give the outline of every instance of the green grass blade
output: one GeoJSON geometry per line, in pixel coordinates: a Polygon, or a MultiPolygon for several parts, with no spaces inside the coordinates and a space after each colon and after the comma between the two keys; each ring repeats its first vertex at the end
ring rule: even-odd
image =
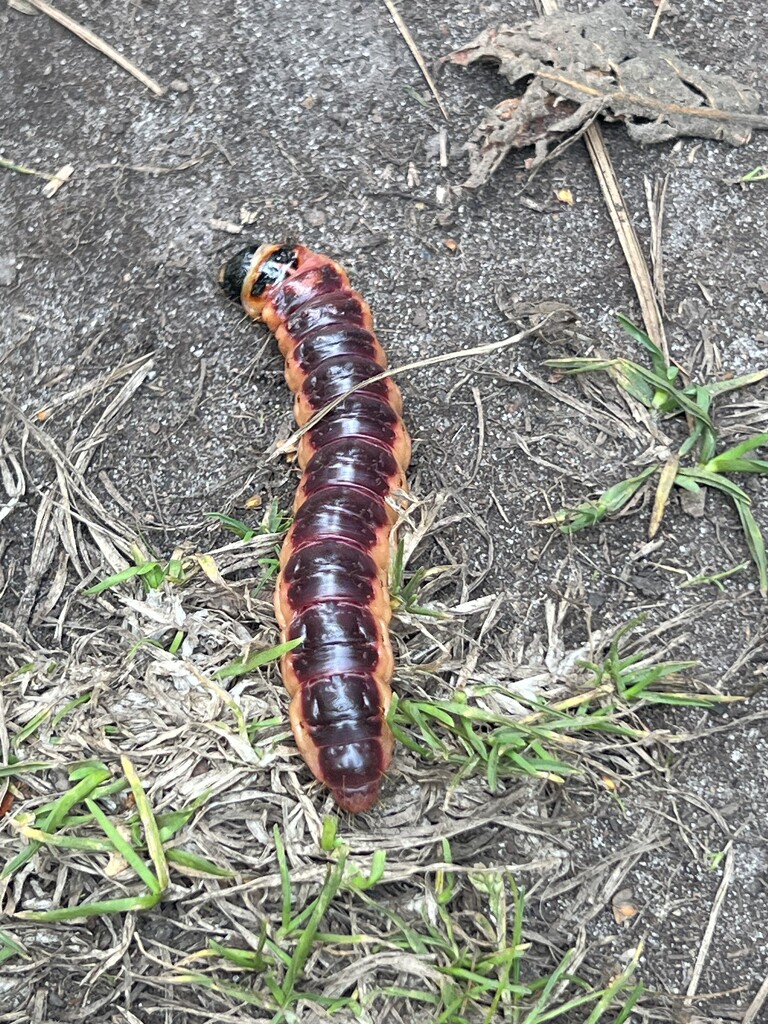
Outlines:
{"type": "Polygon", "coordinates": [[[656,392],[648,384],[637,365],[628,360],[620,360],[608,371],[615,381],[621,388],[646,407],[652,409],[657,407],[656,392]]]}
{"type": "Polygon", "coordinates": [[[37,731],[43,723],[52,713],[52,707],[47,707],[38,712],[13,738],[12,744],[15,750],[37,731]]]}
{"type": "MultiPolygon", "coordinates": [[[[740,183],[748,183],[758,181],[768,180],[768,167],[758,166],[752,170],[743,175],[739,180],[740,183]]],[[[26,168],[23,173],[31,173],[26,168]]]]}
{"type": "Polygon", "coordinates": [[[706,468],[712,472],[717,472],[721,471],[721,465],[723,461],[740,460],[747,454],[757,448],[768,445],[768,433],[762,433],[748,438],[739,444],[728,449],[708,461],[706,468]]]}
{"type": "MultiPolygon", "coordinates": [[[[41,832],[52,833],[58,829],[73,807],[81,802],[92,793],[95,788],[111,776],[107,769],[96,769],[90,771],[81,781],[52,804],[51,809],[41,826],[41,832]]],[[[42,843],[34,841],[8,862],[0,873],[0,878],[9,877],[29,860],[41,847],[42,843]]]]}
{"type": "Polygon", "coordinates": [[[86,596],[94,596],[123,583],[137,576],[141,577],[161,568],[160,563],[155,561],[151,561],[138,565],[131,566],[101,581],[83,592],[86,596]]]}
{"type": "Polygon", "coordinates": [[[768,596],[768,561],[765,544],[760,528],[756,521],[748,503],[736,500],[735,504],[750,553],[758,569],[760,590],[763,596],[768,596]]]}
{"type": "Polygon", "coordinates": [[[550,1005],[553,992],[567,974],[567,970],[575,955],[575,950],[571,949],[567,951],[555,969],[544,981],[537,1001],[523,1020],[523,1024],[539,1024],[549,1018],[543,1014],[550,1005]]]}
{"type": "MultiPolygon", "coordinates": [[[[634,973],[643,950],[643,943],[640,941],[631,960],[623,970],[604,991],[585,1024],[598,1024],[603,1015],[621,992],[627,988],[631,978],[634,973]]],[[[633,991],[630,996],[633,1000],[633,1006],[639,997],[642,987],[639,992],[637,987],[633,987],[633,991]]]]}
{"type": "Polygon", "coordinates": [[[167,888],[169,883],[169,873],[165,853],[155,818],[144,789],[133,765],[124,754],[121,758],[121,765],[134,797],[138,814],[142,824],[149,854],[155,869],[156,877],[157,893],[161,895],[167,888]]]}
{"type": "Polygon", "coordinates": [[[665,378],[670,367],[662,351],[650,338],[647,333],[635,325],[628,317],[621,313],[617,313],[617,319],[626,333],[650,354],[654,372],[665,378]]]}
{"type": "Polygon", "coordinates": [[[699,385],[700,389],[706,391],[712,399],[720,395],[743,389],[745,387],[750,386],[763,380],[768,376],[768,369],[763,369],[745,375],[737,376],[727,380],[718,381],[705,385],[699,385]]]}
{"type": "Polygon", "coordinates": [[[0,929],[0,965],[15,956],[28,960],[31,958],[25,947],[8,933],[0,929]]]}
{"type": "Polygon", "coordinates": [[[697,576],[689,579],[679,585],[681,589],[687,588],[710,583],[716,585],[720,591],[726,590],[722,585],[722,580],[726,579],[735,574],[749,567],[749,562],[745,561],[718,573],[697,576]]]}
{"type": "Polygon", "coordinates": [[[322,850],[327,853],[333,852],[337,845],[337,841],[338,819],[334,816],[325,816],[323,820],[320,844],[322,850]]]}
{"type": "Polygon", "coordinates": [[[114,849],[113,844],[107,840],[89,837],[71,836],[58,833],[48,833],[29,825],[21,825],[19,830],[23,836],[43,845],[48,845],[57,848],[93,852],[104,852],[111,853],[114,849]]]}
{"type": "Polygon", "coordinates": [[[99,806],[91,800],[85,800],[86,804],[96,820],[107,836],[114,848],[134,871],[144,882],[152,893],[160,893],[161,889],[157,878],[149,869],[140,856],[109,820],[99,806]]]}
{"type": "Polygon", "coordinates": [[[206,790],[191,803],[182,809],[157,815],[156,819],[161,839],[164,844],[176,835],[191,819],[194,815],[207,801],[211,794],[211,790],[206,790]]]}
{"type": "Polygon", "coordinates": [[[215,512],[206,512],[205,516],[219,523],[223,528],[228,530],[238,536],[241,541],[246,544],[252,540],[256,535],[256,531],[242,521],[224,514],[215,512]]]}
{"type": "Polygon", "coordinates": [[[147,893],[143,895],[83,904],[73,907],[63,908],[47,911],[19,911],[16,916],[25,920],[41,922],[55,922],[100,916],[115,913],[127,913],[150,908],[156,905],[161,899],[161,894],[153,893],[147,893]]]}
{"type": "Polygon", "coordinates": [[[247,674],[262,666],[275,661],[301,644],[303,638],[297,638],[257,653],[244,662],[234,662],[221,668],[214,674],[213,678],[218,680],[236,677],[247,674]]]}
{"type": "Polygon", "coordinates": [[[233,947],[226,947],[211,939],[209,947],[221,957],[246,970],[261,972],[269,966],[269,962],[263,957],[260,951],[233,947]]]}
{"type": "Polygon", "coordinates": [[[88,692],[70,701],[53,716],[51,723],[51,731],[55,730],[64,717],[77,707],[91,700],[92,693],[88,692]]]}
{"type": "Polygon", "coordinates": [[[719,473],[712,473],[702,467],[692,468],[685,467],[679,470],[675,482],[681,486],[687,487],[686,483],[681,483],[681,479],[686,480],[691,480],[700,485],[713,487],[726,493],[735,501],[742,501],[749,506],[751,502],[745,491],[719,473]]]}
{"type": "Polygon", "coordinates": [[[288,994],[293,993],[298,979],[301,974],[312,947],[319,925],[333,898],[338,891],[344,875],[345,857],[345,851],[342,847],[339,852],[338,861],[329,871],[324,884],[309,920],[298,942],[283,982],[283,991],[288,994]]]}
{"type": "Polygon", "coordinates": [[[44,771],[56,766],[55,762],[33,761],[13,761],[11,758],[10,763],[0,766],[0,780],[7,778],[12,778],[25,773],[30,772],[44,771]]]}
{"type": "Polygon", "coordinates": [[[187,851],[175,848],[170,848],[165,851],[167,861],[203,875],[216,877],[227,878],[235,877],[235,873],[228,869],[221,867],[201,856],[187,851]]]}
{"type": "Polygon", "coordinates": [[[585,502],[573,509],[561,509],[551,517],[540,521],[543,524],[555,523],[563,533],[570,534],[594,525],[610,514],[615,514],[625,507],[650,477],[657,472],[658,467],[654,465],[648,467],[636,476],[619,482],[606,490],[597,500],[585,502]]]}
{"type": "Polygon", "coordinates": [[[638,366],[637,371],[659,391],[664,392],[672,405],[681,411],[686,412],[695,420],[700,421],[706,428],[715,433],[715,428],[708,414],[683,392],[667,380],[643,367],[638,366]]]}

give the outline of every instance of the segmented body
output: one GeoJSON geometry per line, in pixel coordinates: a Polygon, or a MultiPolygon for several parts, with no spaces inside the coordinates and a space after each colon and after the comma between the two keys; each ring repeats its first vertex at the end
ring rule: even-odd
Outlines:
{"type": "MultiPolygon", "coordinates": [[[[370,808],[378,798],[382,776],[392,757],[393,737],[386,720],[391,697],[393,659],[388,627],[391,614],[388,586],[391,529],[397,513],[387,498],[404,485],[412,447],[401,416],[402,397],[391,378],[355,390],[302,436],[297,459],[303,474],[294,502],[294,520],[283,544],[274,605],[283,640],[302,637],[302,644],[281,659],[282,680],[291,696],[290,718],[297,745],[314,775],[331,789],[340,806],[354,813],[370,808]]],[[[239,299],[249,315],[262,321],[274,332],[285,360],[285,379],[295,395],[294,416],[301,427],[328,403],[380,373],[386,366],[386,356],[374,332],[371,311],[337,263],[302,246],[265,245],[239,253],[222,268],[220,282],[231,297],[239,299]]]]}

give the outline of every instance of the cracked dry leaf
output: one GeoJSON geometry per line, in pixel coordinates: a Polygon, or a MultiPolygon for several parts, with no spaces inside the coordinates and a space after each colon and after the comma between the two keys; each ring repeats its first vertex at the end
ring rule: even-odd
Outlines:
{"type": "Polygon", "coordinates": [[[630,18],[614,0],[584,15],[560,12],[517,26],[498,25],[444,59],[466,67],[482,59],[498,62],[500,71],[517,91],[490,110],[467,144],[470,156],[470,175],[464,187],[479,187],[489,179],[510,150],[534,145],[536,156],[525,164],[532,169],[544,162],[554,146],[571,141],[599,115],[610,121],[623,121],[631,140],[653,144],[684,136],[712,138],[738,146],[749,142],[752,129],[768,129],[768,117],[759,114],[759,94],[728,76],[701,71],[645,35],[641,26],[630,18]]]}

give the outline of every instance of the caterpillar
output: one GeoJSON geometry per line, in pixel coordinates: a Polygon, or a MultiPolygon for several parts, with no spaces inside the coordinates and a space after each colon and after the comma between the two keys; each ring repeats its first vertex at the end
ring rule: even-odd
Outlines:
{"type": "Polygon", "coordinates": [[[388,581],[391,530],[398,513],[388,497],[404,485],[411,454],[411,441],[403,421],[401,392],[390,378],[364,384],[387,367],[386,355],[373,329],[372,312],[362,296],[351,288],[346,272],[334,261],[301,245],[267,244],[242,249],[222,266],[218,279],[225,293],[274,333],[285,362],[285,379],[294,396],[294,416],[300,428],[334,399],[347,396],[301,436],[296,457],[303,475],[295,497],[293,522],[282,545],[275,595],[275,612],[283,641],[301,637],[303,643],[280,659],[282,680],[291,697],[290,720],[297,747],[316,778],[329,788],[340,807],[354,814],[367,810],[378,800],[382,778],[391,760],[395,740],[386,719],[391,699],[393,656],[388,628],[391,615],[388,581]]]}

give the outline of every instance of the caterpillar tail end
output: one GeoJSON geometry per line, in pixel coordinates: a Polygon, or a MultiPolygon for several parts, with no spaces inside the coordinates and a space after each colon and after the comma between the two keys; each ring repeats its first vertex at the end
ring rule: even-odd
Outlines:
{"type": "Polygon", "coordinates": [[[331,789],[332,794],[336,802],[341,809],[352,814],[356,814],[368,811],[376,804],[380,796],[380,789],[381,779],[377,780],[364,787],[353,789],[331,789]]]}

